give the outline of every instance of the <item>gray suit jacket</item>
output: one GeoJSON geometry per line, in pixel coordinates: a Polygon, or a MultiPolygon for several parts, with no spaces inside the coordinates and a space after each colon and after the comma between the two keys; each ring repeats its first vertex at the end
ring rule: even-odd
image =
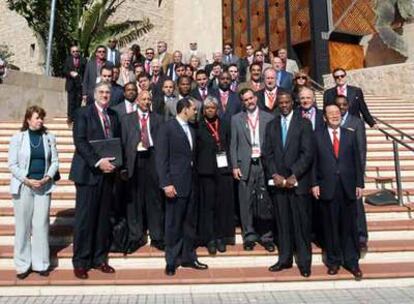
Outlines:
{"type": "Polygon", "coordinates": [[[118,117],[119,121],[121,121],[124,115],[128,114],[126,110],[126,106],[124,101],[122,101],[122,102],[112,107],[111,107],[116,113],[118,117]]]}
{"type": "Polygon", "coordinates": [[[355,132],[359,151],[361,164],[364,171],[365,173],[366,160],[367,152],[367,148],[366,131],[364,122],[359,118],[350,114],[348,114],[348,116],[346,120],[342,126],[343,127],[350,130],[355,132]]]}
{"type": "MultiPolygon", "coordinates": [[[[252,150],[252,144],[249,127],[247,121],[247,112],[240,112],[232,117],[231,124],[231,135],[230,154],[233,169],[238,168],[241,170],[242,176],[242,180],[247,180],[249,174],[252,150]]],[[[265,135],[265,130],[268,123],[273,120],[274,116],[259,109],[259,136],[261,149],[263,152],[265,135]]]]}

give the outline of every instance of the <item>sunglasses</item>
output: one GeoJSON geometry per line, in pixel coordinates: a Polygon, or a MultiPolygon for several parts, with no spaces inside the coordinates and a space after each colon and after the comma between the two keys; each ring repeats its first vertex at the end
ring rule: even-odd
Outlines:
{"type": "Polygon", "coordinates": [[[102,50],[101,51],[97,51],[97,53],[106,53],[106,51],[102,50]]]}
{"type": "Polygon", "coordinates": [[[146,55],[154,54],[154,52],[146,52],[146,55]]]}
{"type": "Polygon", "coordinates": [[[305,76],[299,76],[295,78],[297,80],[302,79],[303,80],[307,80],[307,77],[305,76]]]}
{"type": "Polygon", "coordinates": [[[341,79],[346,77],[346,74],[342,74],[340,75],[336,75],[335,74],[334,79],[341,79]]]}

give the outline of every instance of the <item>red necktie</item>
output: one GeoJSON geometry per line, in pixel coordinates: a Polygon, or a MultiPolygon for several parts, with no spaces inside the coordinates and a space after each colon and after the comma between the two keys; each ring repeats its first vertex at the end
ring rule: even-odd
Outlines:
{"type": "Polygon", "coordinates": [[[142,117],[140,117],[141,127],[141,141],[144,148],[148,149],[150,146],[148,131],[147,124],[148,119],[148,115],[144,113],[142,117]]]}
{"type": "Polygon", "coordinates": [[[339,147],[340,143],[338,138],[337,135],[338,134],[337,130],[333,130],[333,150],[336,158],[338,159],[339,155],[339,147]]]}
{"type": "Polygon", "coordinates": [[[202,96],[201,96],[203,100],[204,101],[207,96],[206,89],[207,88],[201,88],[202,94],[202,96]]]}

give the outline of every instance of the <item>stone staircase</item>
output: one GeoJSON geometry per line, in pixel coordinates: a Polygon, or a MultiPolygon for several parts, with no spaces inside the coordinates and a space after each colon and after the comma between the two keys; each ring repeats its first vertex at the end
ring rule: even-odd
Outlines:
{"type": "MultiPolygon", "coordinates": [[[[47,279],[32,273],[25,281],[16,281],[13,260],[14,217],[9,192],[9,174],[7,166],[7,155],[9,139],[20,126],[20,122],[0,122],[0,290],[3,295],[90,294],[155,293],[242,291],[337,288],[345,287],[390,286],[414,285],[414,223],[412,216],[414,189],[414,154],[404,148],[400,149],[401,164],[405,206],[392,206],[382,207],[366,206],[369,230],[369,250],[361,261],[364,278],[362,282],[355,282],[348,272],[341,270],[338,276],[332,277],[326,275],[326,269],[323,265],[320,249],[315,247],[313,251],[312,277],[306,279],[301,277],[297,268],[273,274],[266,269],[278,259],[275,253],[270,254],[258,245],[252,253],[243,251],[240,230],[237,231],[236,246],[228,246],[228,252],[211,257],[204,248],[197,250],[201,260],[210,266],[209,271],[197,271],[189,269],[179,269],[174,277],[165,277],[163,252],[147,246],[130,255],[110,254],[110,262],[117,270],[116,274],[109,275],[91,270],[89,280],[81,281],[73,277],[71,264],[72,248],[72,227],[74,211],[74,185],[67,179],[74,147],[72,142],[71,131],[66,125],[63,119],[55,119],[47,122],[47,126],[57,137],[62,179],[58,182],[59,186],[53,194],[50,215],[50,241],[54,263],[57,267],[47,279]]],[[[392,144],[380,131],[368,129],[368,157],[365,195],[377,190],[376,176],[395,178],[392,144]]],[[[414,101],[395,98],[367,96],[367,102],[373,114],[411,135],[414,135],[414,101]]],[[[387,127],[383,127],[392,134],[397,133],[387,127]]],[[[397,187],[394,182],[388,188],[397,187]]],[[[319,103],[322,96],[318,96],[319,103]]]]}

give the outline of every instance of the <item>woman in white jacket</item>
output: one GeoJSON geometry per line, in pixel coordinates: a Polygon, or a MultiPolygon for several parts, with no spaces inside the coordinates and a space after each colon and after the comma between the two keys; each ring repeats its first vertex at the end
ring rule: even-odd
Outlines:
{"type": "Polygon", "coordinates": [[[58,156],[55,137],[47,131],[44,125],[45,110],[38,106],[30,106],[26,111],[21,130],[11,138],[8,161],[9,168],[12,174],[10,188],[14,208],[15,224],[14,259],[18,279],[24,279],[33,271],[42,276],[48,276],[50,264],[48,235],[49,231],[49,213],[51,198],[51,193],[54,188],[54,182],[58,177],[58,156]]]}

